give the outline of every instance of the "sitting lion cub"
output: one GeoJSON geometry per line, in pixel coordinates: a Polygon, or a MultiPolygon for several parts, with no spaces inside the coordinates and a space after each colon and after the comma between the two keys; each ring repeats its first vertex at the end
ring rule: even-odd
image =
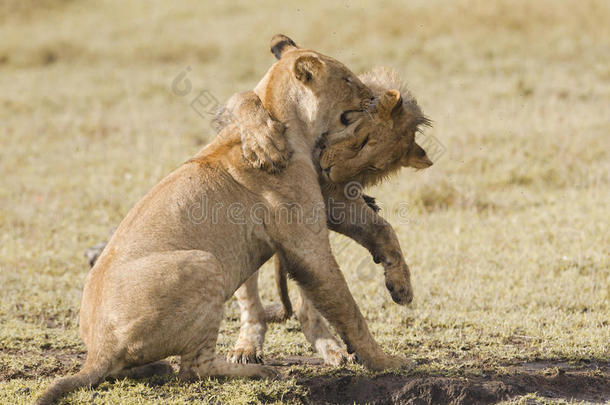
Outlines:
{"type": "MultiPolygon", "coordinates": [[[[415,133],[430,122],[421,111],[415,99],[402,83],[396,71],[379,67],[359,77],[379,99],[378,112],[354,123],[357,129],[352,135],[346,135],[344,131],[328,136],[320,142],[317,150],[320,176],[319,180],[325,200],[328,227],[353,239],[370,251],[377,263],[381,262],[387,271],[397,267],[408,275],[409,269],[403,258],[398,240],[392,227],[379,214],[373,198],[361,194],[361,190],[346,189],[346,184],[364,187],[375,184],[403,167],[423,169],[433,165],[424,150],[415,141],[415,133]]],[[[240,363],[262,363],[266,322],[288,319],[292,311],[286,288],[286,270],[278,259],[276,265],[276,275],[282,306],[274,305],[263,308],[257,289],[257,274],[250,278],[236,293],[241,312],[242,322],[238,341],[227,357],[229,361],[240,363]]],[[[305,335],[313,347],[323,358],[327,364],[338,365],[350,358],[345,350],[331,332],[321,316],[303,295],[300,293],[296,313],[305,335]]],[[[257,154],[263,157],[253,162],[256,167],[273,167],[274,163],[267,157],[277,153],[272,149],[277,145],[281,145],[283,134],[277,130],[267,130],[250,122],[243,122],[242,126],[249,128],[241,136],[257,137],[257,154]],[[263,153],[264,145],[271,145],[271,150],[263,153]]],[[[239,94],[228,103],[228,109],[241,107],[239,94]]],[[[399,291],[391,291],[396,302],[405,304],[399,291]]],[[[253,115],[265,116],[264,111],[253,115]]]]}
{"type": "MultiPolygon", "coordinates": [[[[373,338],[333,256],[329,241],[323,198],[312,154],[319,133],[335,134],[347,127],[346,113],[363,110],[372,100],[372,92],[341,63],[315,51],[300,49],[291,52],[273,65],[255,88],[257,99],[276,121],[287,123],[285,136],[292,154],[289,165],[276,175],[253,168],[243,159],[239,127],[235,124],[229,125],[209,144],[191,159],[164,178],[131,209],[119,226],[87,277],[82,297],[79,331],[88,351],[84,366],[78,374],[56,380],[37,401],[37,405],[50,404],[65,393],[82,386],[97,384],[109,376],[120,375],[124,370],[149,364],[173,355],[180,356],[180,376],[185,379],[209,376],[247,377],[271,377],[276,374],[272,368],[256,364],[232,364],[215,357],[215,348],[225,301],[275,253],[309,299],[337,331],[347,345],[367,367],[377,370],[406,366],[406,359],[385,354],[373,338]],[[295,223],[285,216],[286,208],[296,206],[305,217],[295,223]]],[[[386,276],[390,289],[408,294],[411,288],[408,274],[393,268],[386,276]]]]}
{"type": "MultiPolygon", "coordinates": [[[[320,175],[319,180],[325,199],[329,228],[350,237],[371,251],[376,263],[382,262],[386,269],[397,267],[409,271],[392,227],[378,215],[374,199],[365,195],[345,196],[345,183],[354,182],[362,187],[376,183],[402,167],[426,168],[432,165],[425,152],[414,140],[415,133],[430,122],[422,113],[415,99],[405,87],[396,71],[383,68],[377,68],[359,77],[384,103],[397,106],[388,119],[358,120],[358,132],[347,137],[344,131],[322,138],[317,148],[320,175]],[[354,219],[354,213],[364,213],[361,223],[345,223],[345,219],[354,219]],[[397,93],[390,89],[400,89],[397,93]]],[[[274,172],[286,166],[290,155],[290,150],[284,135],[285,127],[269,115],[253,91],[233,95],[215,121],[219,129],[234,122],[240,129],[244,157],[255,167],[274,172]]],[[[282,305],[263,306],[259,298],[257,286],[257,275],[250,278],[236,293],[241,310],[242,322],[238,342],[228,355],[228,361],[239,363],[262,363],[266,322],[286,320],[293,312],[287,293],[285,271],[276,263],[277,279],[282,305]]],[[[312,305],[300,294],[296,313],[306,337],[327,364],[338,365],[350,357],[312,305]]],[[[101,244],[87,250],[92,253],[89,258],[92,266],[105,244],[101,244]]],[[[396,290],[392,297],[402,303],[406,302],[404,293],[396,290]]],[[[353,119],[357,112],[345,115],[346,120],[353,119]]]]}

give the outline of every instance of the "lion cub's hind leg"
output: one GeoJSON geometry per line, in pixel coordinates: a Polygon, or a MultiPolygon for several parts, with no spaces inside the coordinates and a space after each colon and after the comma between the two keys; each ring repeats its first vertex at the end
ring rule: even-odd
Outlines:
{"type": "Polygon", "coordinates": [[[218,310],[220,314],[218,321],[209,326],[208,333],[206,333],[198,350],[181,356],[181,363],[180,367],[179,378],[186,381],[190,381],[195,379],[214,376],[229,377],[270,378],[276,378],[280,375],[269,367],[257,364],[228,363],[225,359],[215,356],[215,349],[220,323],[220,319],[222,319],[223,308],[221,306],[218,310]]]}
{"type": "Polygon", "coordinates": [[[314,308],[312,303],[306,298],[299,287],[299,294],[296,307],[296,315],[301,325],[304,334],[317,353],[323,357],[325,364],[330,365],[337,366],[355,361],[355,354],[348,354],[346,349],[331,332],[326,322],[320,313],[314,308]]]}
{"type": "Polygon", "coordinates": [[[258,272],[255,272],[235,293],[241,312],[241,323],[239,337],[233,349],[227,354],[227,361],[234,363],[263,363],[263,347],[265,334],[267,329],[264,308],[260,300],[258,292],[258,272]]]}
{"type": "MultiPolygon", "coordinates": [[[[295,313],[301,325],[304,334],[316,352],[323,357],[325,364],[336,366],[355,361],[355,354],[348,354],[346,349],[333,334],[330,330],[323,316],[316,310],[311,302],[304,295],[300,287],[298,289],[299,293],[295,313]]],[[[290,268],[290,264],[283,254],[279,253],[276,256],[276,277],[283,278],[285,283],[285,275],[289,273],[294,273],[295,269],[290,268]]]]}
{"type": "Polygon", "coordinates": [[[273,368],[257,364],[252,364],[230,363],[221,357],[216,357],[212,349],[207,348],[202,350],[194,355],[186,358],[183,355],[181,367],[185,367],[185,371],[181,371],[179,375],[181,379],[189,381],[194,378],[215,377],[224,377],[265,378],[274,379],[279,378],[279,374],[273,368]]]}

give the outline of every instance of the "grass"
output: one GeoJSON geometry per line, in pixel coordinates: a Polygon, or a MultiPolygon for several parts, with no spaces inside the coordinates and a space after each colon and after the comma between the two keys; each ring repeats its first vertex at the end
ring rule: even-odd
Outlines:
{"type": "MultiPolygon", "coordinates": [[[[608,112],[610,101],[610,5],[600,1],[413,1],[406,4],[355,2],[262,3],[161,2],[64,0],[4,0],[0,5],[0,264],[0,403],[28,403],[56,376],[78,371],[84,351],[77,329],[81,291],[88,267],[82,254],[85,248],[104,239],[109,231],[150,187],[214,136],[208,115],[199,116],[188,104],[203,89],[222,102],[232,93],[252,88],[273,61],[267,45],[273,33],[284,32],[301,44],[336,57],[358,73],[378,64],[398,68],[435,126],[425,134],[439,140],[445,151],[428,171],[406,171],[370,192],[382,203],[384,215],[394,224],[412,272],[416,299],[407,309],[393,304],[383,285],[381,270],[356,243],[333,235],[333,246],[348,283],[376,338],[388,352],[401,353],[419,361],[415,370],[404,375],[461,378],[510,374],[517,364],[540,361],[573,365],[602,364],[602,371],[585,369],[586,374],[608,376],[610,329],[610,146],[608,112]],[[171,81],[189,65],[193,90],[183,98],[171,92],[171,81]]],[[[347,376],[378,378],[357,365],[345,371],[310,365],[286,367],[287,378],[277,382],[207,380],[185,385],[172,378],[108,383],[73,393],[64,403],[94,403],[297,402],[308,399],[308,382],[347,376]]],[[[270,326],[265,349],[267,358],[313,355],[294,318],[285,324],[270,326]]],[[[225,354],[235,341],[239,325],[237,304],[230,300],[217,351],[225,354]]],[[[534,392],[510,397],[514,404],[571,401],[534,392]]],[[[263,273],[262,292],[264,300],[277,300],[267,265],[263,273]]]]}

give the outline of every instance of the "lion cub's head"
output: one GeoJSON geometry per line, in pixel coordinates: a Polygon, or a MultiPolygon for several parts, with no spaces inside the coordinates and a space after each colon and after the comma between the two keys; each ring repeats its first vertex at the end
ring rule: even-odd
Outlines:
{"type": "Polygon", "coordinates": [[[430,121],[424,116],[416,101],[401,83],[396,72],[380,68],[360,76],[361,80],[378,96],[378,104],[371,112],[362,114],[357,118],[353,116],[348,119],[356,121],[343,131],[329,135],[320,152],[320,165],[323,177],[332,183],[344,183],[350,181],[358,181],[365,187],[374,184],[403,167],[412,167],[421,170],[432,165],[424,150],[415,141],[415,134],[424,126],[430,125],[430,121]]]}
{"type": "Polygon", "coordinates": [[[323,133],[334,133],[344,129],[349,123],[345,116],[353,111],[361,111],[367,109],[374,98],[370,89],[344,65],[335,59],[312,50],[301,48],[285,35],[278,34],[271,39],[271,50],[278,60],[269,70],[254,90],[260,98],[266,110],[276,119],[290,126],[295,119],[305,124],[313,139],[323,133]]]}

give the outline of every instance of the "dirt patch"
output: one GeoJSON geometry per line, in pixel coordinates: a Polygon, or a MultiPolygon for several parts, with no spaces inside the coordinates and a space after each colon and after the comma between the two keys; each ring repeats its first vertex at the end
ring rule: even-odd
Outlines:
{"type": "Polygon", "coordinates": [[[407,376],[389,374],[370,377],[351,375],[347,372],[341,376],[302,378],[298,382],[309,389],[309,398],[313,404],[336,403],[405,404],[490,404],[517,396],[535,392],[544,397],[581,400],[600,403],[610,400],[610,363],[606,362],[586,363],[573,365],[563,361],[547,361],[510,366],[506,374],[468,375],[457,377],[436,376],[417,373],[407,376]]]}
{"type": "MultiPolygon", "coordinates": [[[[290,373],[308,392],[306,398],[294,398],[298,402],[303,401],[313,404],[338,403],[405,404],[490,404],[534,392],[549,399],[582,400],[597,403],[602,403],[610,400],[610,362],[590,361],[569,362],[568,360],[559,359],[533,362],[507,366],[500,372],[468,374],[452,377],[419,372],[408,375],[384,374],[371,377],[358,375],[349,370],[333,370],[331,376],[305,376],[298,368],[290,373]]],[[[85,358],[85,352],[50,349],[37,353],[13,351],[1,351],[12,356],[27,356],[34,359],[31,363],[18,365],[0,364],[0,381],[16,378],[33,378],[72,374],[78,371],[85,358]],[[51,362],[43,360],[53,358],[51,362]]],[[[321,359],[312,357],[289,356],[279,359],[268,359],[265,363],[280,369],[295,365],[314,367],[325,367],[321,359]]],[[[167,381],[167,376],[154,379],[161,389],[167,381]]],[[[178,368],[178,358],[169,358],[175,372],[178,368]]]]}
{"type": "Polygon", "coordinates": [[[0,381],[9,380],[18,378],[25,379],[32,379],[40,377],[53,377],[66,375],[76,373],[81,367],[86,355],[84,352],[76,351],[68,351],[64,349],[46,349],[39,352],[35,352],[12,350],[0,350],[3,354],[8,354],[16,358],[27,359],[27,362],[16,361],[14,362],[8,361],[0,363],[0,381]]]}

